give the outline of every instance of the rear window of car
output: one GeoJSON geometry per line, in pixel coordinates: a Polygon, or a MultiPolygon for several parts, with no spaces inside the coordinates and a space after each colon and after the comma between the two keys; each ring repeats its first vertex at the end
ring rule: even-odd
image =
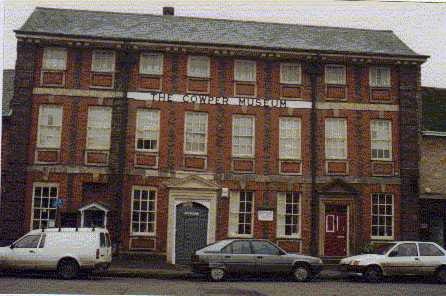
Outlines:
{"type": "Polygon", "coordinates": [[[213,252],[218,252],[230,242],[231,241],[226,240],[222,240],[215,243],[211,244],[200,250],[200,251],[212,253],[213,252]]]}
{"type": "Polygon", "coordinates": [[[106,247],[106,238],[104,233],[100,233],[100,247],[106,247]]]}
{"type": "Polygon", "coordinates": [[[437,247],[434,245],[433,244],[421,243],[419,246],[420,256],[444,256],[443,252],[437,247]]]}

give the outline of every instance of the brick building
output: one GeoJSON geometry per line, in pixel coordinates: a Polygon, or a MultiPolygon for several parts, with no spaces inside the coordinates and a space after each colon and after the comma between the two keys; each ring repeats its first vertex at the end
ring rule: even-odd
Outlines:
{"type": "Polygon", "coordinates": [[[70,226],[104,225],[111,231],[115,247],[123,251],[146,251],[164,253],[171,262],[186,262],[192,249],[226,237],[259,237],[271,239],[287,250],[329,257],[343,256],[356,253],[368,242],[418,238],[418,165],[419,161],[418,114],[421,64],[428,58],[412,51],[390,31],[381,31],[183,17],[173,16],[173,9],[165,8],[163,15],[147,15],[37,8],[16,34],[18,42],[12,122],[15,128],[9,137],[16,157],[8,159],[12,182],[5,184],[2,205],[2,236],[15,236],[30,229],[57,225],[70,226]],[[63,199],[59,220],[56,214],[56,199],[63,199]]]}
{"type": "Polygon", "coordinates": [[[425,87],[422,93],[422,139],[420,147],[421,152],[420,171],[420,201],[421,217],[420,232],[423,239],[430,241],[434,241],[441,245],[446,246],[446,115],[446,89],[434,88],[429,88],[425,87]]]}

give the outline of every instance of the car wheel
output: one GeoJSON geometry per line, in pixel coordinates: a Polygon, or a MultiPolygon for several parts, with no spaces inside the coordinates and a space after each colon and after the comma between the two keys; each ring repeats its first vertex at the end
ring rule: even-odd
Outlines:
{"type": "Polygon", "coordinates": [[[369,268],[368,266],[363,275],[365,279],[369,282],[378,282],[380,281],[382,277],[382,273],[380,268],[376,266],[370,266],[369,268]]]}
{"type": "Polygon", "coordinates": [[[222,281],[225,276],[225,270],[221,268],[212,268],[210,271],[210,276],[211,280],[216,281],[222,281]]]}
{"type": "Polygon", "coordinates": [[[309,280],[311,276],[311,273],[310,268],[304,265],[299,265],[295,267],[292,274],[294,278],[295,281],[302,282],[309,280]]]}
{"type": "Polygon", "coordinates": [[[437,272],[436,276],[439,282],[443,284],[446,284],[446,267],[442,267],[444,268],[439,269],[437,272]]]}
{"type": "Polygon", "coordinates": [[[79,272],[79,266],[75,260],[71,259],[62,259],[58,265],[57,270],[57,275],[63,279],[71,279],[76,278],[79,272]]]}

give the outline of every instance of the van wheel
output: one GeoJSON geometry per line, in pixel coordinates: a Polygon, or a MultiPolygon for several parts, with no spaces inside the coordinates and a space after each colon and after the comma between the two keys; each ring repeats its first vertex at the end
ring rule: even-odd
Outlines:
{"type": "Polygon", "coordinates": [[[76,278],[79,272],[79,266],[75,260],[73,259],[64,259],[59,262],[57,269],[57,275],[63,279],[71,279],[76,278]]]}
{"type": "Polygon", "coordinates": [[[311,273],[308,267],[304,265],[299,265],[295,267],[292,274],[295,281],[299,282],[303,282],[309,280],[311,276],[311,273]]]}
{"type": "Polygon", "coordinates": [[[436,276],[439,282],[443,284],[446,284],[446,267],[443,267],[441,268],[437,271],[436,276]]]}
{"type": "Polygon", "coordinates": [[[365,279],[369,282],[375,283],[380,281],[382,277],[382,273],[380,268],[376,266],[368,266],[363,275],[365,279]]]}
{"type": "Polygon", "coordinates": [[[225,277],[225,273],[224,269],[220,268],[212,268],[210,271],[210,276],[211,280],[216,281],[221,281],[225,277]]]}

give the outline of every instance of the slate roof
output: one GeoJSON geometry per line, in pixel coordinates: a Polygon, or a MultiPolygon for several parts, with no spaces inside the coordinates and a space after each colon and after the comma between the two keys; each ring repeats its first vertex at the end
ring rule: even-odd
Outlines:
{"type": "Polygon", "coordinates": [[[271,23],[175,16],[106,12],[47,8],[37,7],[17,33],[40,34],[124,40],[139,40],[143,41],[224,46],[238,46],[242,47],[293,50],[337,52],[390,55],[401,56],[419,56],[390,31],[299,25],[293,24],[271,23]]]}
{"type": "Polygon", "coordinates": [[[423,88],[422,101],[422,113],[423,131],[446,132],[446,88],[440,88],[426,87],[423,88]]]}
{"type": "Polygon", "coordinates": [[[2,102],[2,116],[9,116],[10,114],[10,103],[13,97],[14,91],[14,75],[15,71],[13,69],[9,69],[7,70],[3,70],[3,81],[2,102]]]}

